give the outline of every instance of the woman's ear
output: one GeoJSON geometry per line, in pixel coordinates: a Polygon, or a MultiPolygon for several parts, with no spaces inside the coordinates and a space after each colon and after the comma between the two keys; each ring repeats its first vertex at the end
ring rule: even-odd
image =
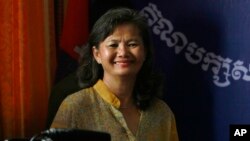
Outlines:
{"type": "Polygon", "coordinates": [[[92,49],[92,51],[94,58],[98,64],[101,64],[100,54],[98,48],[97,50],[96,46],[93,46],[92,49]]]}

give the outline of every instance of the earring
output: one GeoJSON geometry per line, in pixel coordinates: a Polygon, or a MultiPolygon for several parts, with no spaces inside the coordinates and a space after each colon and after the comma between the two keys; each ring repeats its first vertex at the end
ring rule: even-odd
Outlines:
{"type": "Polygon", "coordinates": [[[101,64],[100,60],[97,60],[97,63],[100,64],[101,64]]]}

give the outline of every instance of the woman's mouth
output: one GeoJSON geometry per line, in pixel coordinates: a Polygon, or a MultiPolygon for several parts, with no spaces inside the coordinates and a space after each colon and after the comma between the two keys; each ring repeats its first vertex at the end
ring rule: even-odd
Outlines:
{"type": "Polygon", "coordinates": [[[120,61],[115,61],[115,64],[121,66],[122,67],[127,67],[128,66],[133,62],[129,60],[118,60],[120,61]]]}

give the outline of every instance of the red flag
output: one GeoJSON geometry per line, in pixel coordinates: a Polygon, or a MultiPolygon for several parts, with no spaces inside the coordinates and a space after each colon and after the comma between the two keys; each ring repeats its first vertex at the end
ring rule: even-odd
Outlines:
{"type": "Polygon", "coordinates": [[[88,8],[89,6],[88,0],[69,0],[67,9],[64,21],[63,26],[62,34],[60,44],[61,48],[72,57],[75,59],[78,59],[79,55],[76,50],[76,46],[82,45],[82,44],[86,43],[88,36],[89,31],[88,30],[88,21],[89,21],[88,17],[89,13],[88,14],[89,10],[88,8]]]}

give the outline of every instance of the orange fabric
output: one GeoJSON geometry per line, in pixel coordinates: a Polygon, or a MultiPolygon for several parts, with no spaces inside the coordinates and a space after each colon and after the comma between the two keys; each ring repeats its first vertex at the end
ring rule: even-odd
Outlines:
{"type": "Polygon", "coordinates": [[[2,12],[0,12],[0,75],[0,139],[19,137],[29,137],[44,130],[47,113],[47,106],[50,87],[55,68],[55,57],[53,25],[53,1],[49,0],[38,1],[28,0],[17,1],[11,0],[6,1],[0,1],[0,8],[2,12]]]}

